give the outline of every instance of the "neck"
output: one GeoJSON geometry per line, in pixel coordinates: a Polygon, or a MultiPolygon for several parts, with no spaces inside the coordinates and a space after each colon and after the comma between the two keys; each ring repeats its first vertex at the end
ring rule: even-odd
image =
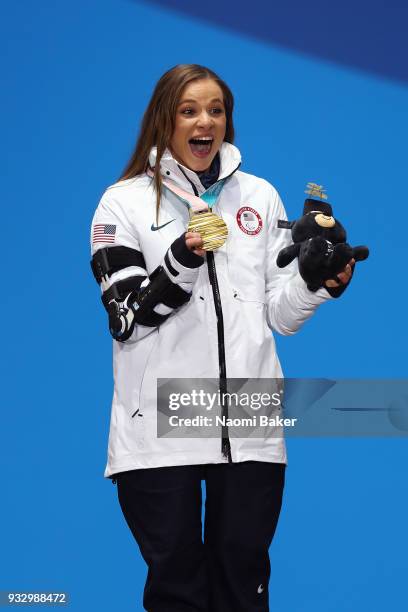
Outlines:
{"type": "Polygon", "coordinates": [[[220,157],[218,151],[212,162],[209,168],[205,171],[197,172],[201,183],[207,189],[213,184],[217,181],[220,173],[220,157]]]}

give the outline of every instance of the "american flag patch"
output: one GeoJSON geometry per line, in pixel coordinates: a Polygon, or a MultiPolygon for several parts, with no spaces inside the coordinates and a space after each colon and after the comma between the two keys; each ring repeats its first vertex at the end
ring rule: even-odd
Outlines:
{"type": "Polygon", "coordinates": [[[114,243],[115,241],[116,225],[108,224],[95,224],[93,228],[92,243],[102,242],[109,243],[114,243]]]}

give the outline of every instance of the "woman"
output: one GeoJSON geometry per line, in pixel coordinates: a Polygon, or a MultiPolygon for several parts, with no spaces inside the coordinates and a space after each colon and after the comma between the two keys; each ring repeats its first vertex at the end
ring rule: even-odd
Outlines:
{"type": "MultiPolygon", "coordinates": [[[[282,374],[271,330],[292,335],[330,295],[325,288],[310,293],[294,266],[278,269],[275,256],[290,240],[289,232],[277,228],[277,220],[287,218],[278,194],[268,182],[240,171],[241,156],[234,144],[233,97],[227,85],[211,70],[197,65],[178,65],[162,75],[145,112],[136,149],[120,181],[106,191],[95,213],[92,230],[93,271],[102,289],[114,343],[114,366],[115,384],[109,442],[109,456],[105,476],[116,479],[121,507],[149,569],[144,594],[144,606],[149,612],[196,611],[219,612],[268,611],[269,549],[279,516],[283,491],[286,454],[282,437],[232,438],[223,426],[217,438],[177,438],[157,436],[157,378],[218,379],[220,391],[227,391],[229,378],[281,378],[282,374]],[[205,249],[199,232],[186,232],[192,207],[197,209],[210,207],[228,226],[227,242],[214,252],[205,249]],[[201,536],[201,479],[206,481],[206,494],[204,543],[201,536]]],[[[337,278],[347,284],[352,271],[349,266],[337,278]]]]}

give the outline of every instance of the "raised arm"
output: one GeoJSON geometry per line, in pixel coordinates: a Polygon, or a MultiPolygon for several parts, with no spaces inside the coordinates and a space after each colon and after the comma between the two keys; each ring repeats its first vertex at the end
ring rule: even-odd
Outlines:
{"type": "Polygon", "coordinates": [[[198,269],[204,259],[189,250],[184,234],[175,240],[168,249],[161,264],[148,276],[144,259],[137,237],[128,220],[117,203],[104,196],[101,201],[93,219],[91,231],[92,271],[102,290],[102,302],[109,315],[109,330],[114,339],[121,342],[137,342],[167,320],[172,313],[190,300],[192,288],[198,276],[198,269]]]}

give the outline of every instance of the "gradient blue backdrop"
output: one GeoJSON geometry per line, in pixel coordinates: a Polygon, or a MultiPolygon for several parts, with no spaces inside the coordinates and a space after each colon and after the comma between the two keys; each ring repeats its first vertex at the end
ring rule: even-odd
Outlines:
{"type": "MultiPolygon", "coordinates": [[[[307,13],[302,2],[290,2],[286,11],[272,2],[258,14],[259,4],[211,3],[193,11],[185,2],[144,3],[124,0],[73,0],[66,2],[23,0],[2,5],[0,45],[2,54],[2,225],[3,331],[1,461],[2,476],[0,589],[70,591],[74,612],[139,611],[146,570],[122,518],[111,483],[103,479],[112,388],[111,343],[97,287],[89,271],[89,225],[100,195],[119,175],[135,141],[140,119],[154,84],[165,70],[178,63],[202,63],[222,74],[236,95],[237,144],[243,155],[243,170],[269,179],[279,190],[292,219],[300,214],[306,181],[323,182],[354,243],[370,244],[370,259],[359,266],[351,287],[340,300],[326,304],[296,337],[278,339],[281,359],[287,376],[406,377],[406,189],[408,89],[403,35],[404,3],[355,2],[337,3],[330,20],[330,3],[312,2],[307,13]]],[[[407,496],[406,463],[408,456],[406,440],[289,440],[289,465],[284,511],[272,549],[271,609],[275,612],[339,612],[403,610],[406,604],[407,496]]]]}

